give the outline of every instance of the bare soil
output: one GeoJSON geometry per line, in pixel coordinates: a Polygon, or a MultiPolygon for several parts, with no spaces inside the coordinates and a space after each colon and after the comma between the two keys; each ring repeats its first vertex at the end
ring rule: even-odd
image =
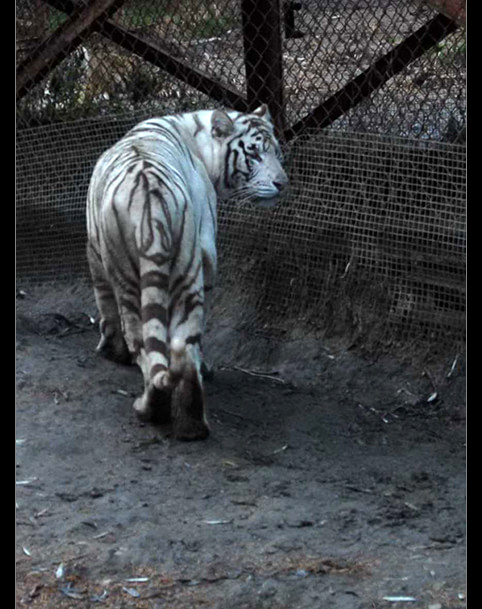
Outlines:
{"type": "Polygon", "coordinates": [[[131,407],[141,389],[143,380],[137,368],[118,365],[95,356],[97,329],[87,316],[96,314],[92,300],[72,291],[67,305],[63,293],[53,291],[43,299],[28,291],[18,302],[17,325],[16,487],[17,491],[16,532],[17,607],[174,609],[206,607],[210,609],[372,609],[410,607],[414,609],[461,609],[465,607],[465,395],[463,370],[458,362],[442,383],[425,369],[413,369],[385,355],[373,360],[347,350],[333,353],[325,346],[301,371],[302,341],[297,365],[278,366],[276,370],[219,360],[214,362],[215,377],[206,386],[211,435],[207,441],[192,443],[175,442],[168,428],[139,423],[131,407]]]}

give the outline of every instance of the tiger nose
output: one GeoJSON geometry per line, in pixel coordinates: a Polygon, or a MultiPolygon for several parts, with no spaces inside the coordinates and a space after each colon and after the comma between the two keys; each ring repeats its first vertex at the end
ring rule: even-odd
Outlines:
{"type": "Polygon", "coordinates": [[[287,185],[287,181],[273,181],[273,185],[276,187],[279,192],[281,192],[285,189],[287,185]]]}

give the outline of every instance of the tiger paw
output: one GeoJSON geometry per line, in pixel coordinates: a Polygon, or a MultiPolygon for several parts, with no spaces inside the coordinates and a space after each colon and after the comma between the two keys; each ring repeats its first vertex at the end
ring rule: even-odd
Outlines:
{"type": "Polygon", "coordinates": [[[148,422],[161,425],[171,422],[171,395],[169,391],[165,390],[159,390],[152,383],[141,397],[137,398],[133,405],[134,410],[139,419],[143,422],[148,422]]]}
{"type": "Polygon", "coordinates": [[[173,436],[176,440],[185,441],[189,441],[204,440],[209,436],[210,432],[208,427],[204,421],[194,420],[196,419],[183,418],[182,421],[174,421],[173,428],[173,436]]]}
{"type": "Polygon", "coordinates": [[[101,321],[100,327],[101,331],[101,338],[96,348],[96,352],[105,358],[117,363],[128,364],[132,364],[132,359],[125,341],[121,333],[106,325],[105,321],[101,321]]]}
{"type": "Polygon", "coordinates": [[[140,421],[145,422],[150,422],[152,413],[151,414],[151,409],[145,400],[143,395],[135,400],[133,406],[135,412],[140,421]]]}
{"type": "Polygon", "coordinates": [[[204,360],[201,364],[201,366],[200,370],[203,380],[208,381],[208,382],[214,380],[214,367],[209,365],[204,360]]]}

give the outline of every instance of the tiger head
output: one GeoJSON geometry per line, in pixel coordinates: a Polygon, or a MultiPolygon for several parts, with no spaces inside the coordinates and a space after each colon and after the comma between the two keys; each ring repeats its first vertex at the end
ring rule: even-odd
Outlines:
{"type": "Polygon", "coordinates": [[[272,207],[278,202],[281,194],[288,186],[288,178],[281,164],[282,158],[279,144],[274,134],[274,129],[267,106],[263,105],[249,114],[216,110],[211,115],[211,135],[221,145],[223,162],[215,185],[220,198],[238,198],[255,201],[261,207],[272,207]]]}

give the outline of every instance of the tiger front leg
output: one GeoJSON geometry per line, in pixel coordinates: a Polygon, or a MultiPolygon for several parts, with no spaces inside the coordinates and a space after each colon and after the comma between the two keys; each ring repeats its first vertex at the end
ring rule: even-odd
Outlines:
{"type": "Polygon", "coordinates": [[[186,344],[182,341],[174,339],[171,344],[171,372],[175,383],[171,397],[171,411],[173,423],[173,434],[175,439],[188,441],[206,439],[210,433],[206,418],[204,392],[201,371],[201,359],[199,345],[186,344]]]}

